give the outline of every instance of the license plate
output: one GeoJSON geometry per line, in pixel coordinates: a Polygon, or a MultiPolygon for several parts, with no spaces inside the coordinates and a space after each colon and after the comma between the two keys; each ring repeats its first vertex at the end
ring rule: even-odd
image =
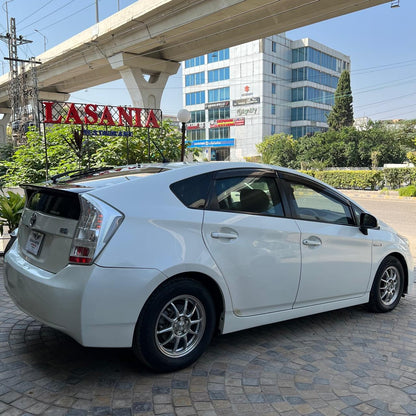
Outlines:
{"type": "Polygon", "coordinates": [[[41,246],[44,236],[44,234],[32,230],[30,233],[25,247],[26,251],[36,256],[39,254],[41,246]]]}

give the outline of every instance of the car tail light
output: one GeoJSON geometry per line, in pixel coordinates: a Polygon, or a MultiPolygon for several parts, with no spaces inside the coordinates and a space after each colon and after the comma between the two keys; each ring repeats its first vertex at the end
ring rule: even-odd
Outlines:
{"type": "Polygon", "coordinates": [[[81,212],[79,220],[72,244],[69,257],[69,262],[75,264],[91,264],[105,246],[120,225],[123,219],[123,215],[118,211],[101,201],[88,195],[80,195],[81,208],[81,212]]]}

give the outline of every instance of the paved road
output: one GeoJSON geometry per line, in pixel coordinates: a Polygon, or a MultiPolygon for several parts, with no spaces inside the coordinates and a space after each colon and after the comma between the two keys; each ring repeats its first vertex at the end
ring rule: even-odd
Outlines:
{"type": "MultiPolygon", "coordinates": [[[[8,297],[0,281],[0,414],[5,415],[97,416],[158,415],[191,415],[206,416],[225,415],[298,416],[372,415],[377,416],[416,414],[416,296],[413,294],[403,299],[397,309],[388,314],[371,314],[363,307],[355,307],[226,335],[215,339],[205,355],[192,367],[176,373],[155,375],[137,363],[129,350],[83,348],[66,336],[37,322],[16,309],[8,297]]],[[[375,203],[375,208],[386,214],[385,219],[401,206],[384,199],[375,203]]],[[[0,280],[3,272],[0,265],[0,280]]]]}
{"type": "Polygon", "coordinates": [[[394,228],[398,232],[408,238],[413,256],[416,261],[416,198],[402,198],[393,196],[385,195],[381,193],[368,191],[344,191],[344,193],[352,198],[363,207],[371,212],[378,218],[394,228]]]}

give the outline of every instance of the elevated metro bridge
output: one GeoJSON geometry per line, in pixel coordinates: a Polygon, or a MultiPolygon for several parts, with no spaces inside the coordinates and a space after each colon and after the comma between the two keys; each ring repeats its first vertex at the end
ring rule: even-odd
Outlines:
{"type": "MultiPolygon", "coordinates": [[[[158,108],[168,77],[177,72],[181,61],[213,51],[261,38],[381,4],[391,0],[140,0],[36,57],[41,63],[37,68],[39,99],[66,101],[70,93],[122,78],[126,85],[135,106],[158,108]]],[[[9,120],[10,108],[8,93],[10,78],[8,73],[0,77],[0,112],[6,115],[0,122],[0,136],[5,135],[5,126],[9,120]]],[[[29,65],[23,69],[29,72],[29,65]]]]}

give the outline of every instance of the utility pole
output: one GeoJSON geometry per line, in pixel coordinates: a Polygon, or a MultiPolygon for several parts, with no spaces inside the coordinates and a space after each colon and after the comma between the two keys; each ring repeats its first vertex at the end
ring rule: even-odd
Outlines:
{"type": "MultiPolygon", "coordinates": [[[[18,136],[21,136],[24,131],[22,131],[23,125],[27,120],[28,92],[26,85],[26,75],[23,70],[19,78],[19,63],[29,63],[34,64],[35,60],[22,60],[18,58],[17,46],[33,42],[30,40],[24,39],[20,34],[19,38],[16,33],[16,29],[15,18],[11,18],[10,21],[9,32],[5,35],[0,35],[0,39],[4,41],[8,44],[9,57],[4,59],[9,60],[10,70],[10,75],[9,96],[12,112],[11,120],[12,122],[12,129],[19,132],[18,136]]],[[[34,109],[37,112],[37,103],[34,109]]]]}

